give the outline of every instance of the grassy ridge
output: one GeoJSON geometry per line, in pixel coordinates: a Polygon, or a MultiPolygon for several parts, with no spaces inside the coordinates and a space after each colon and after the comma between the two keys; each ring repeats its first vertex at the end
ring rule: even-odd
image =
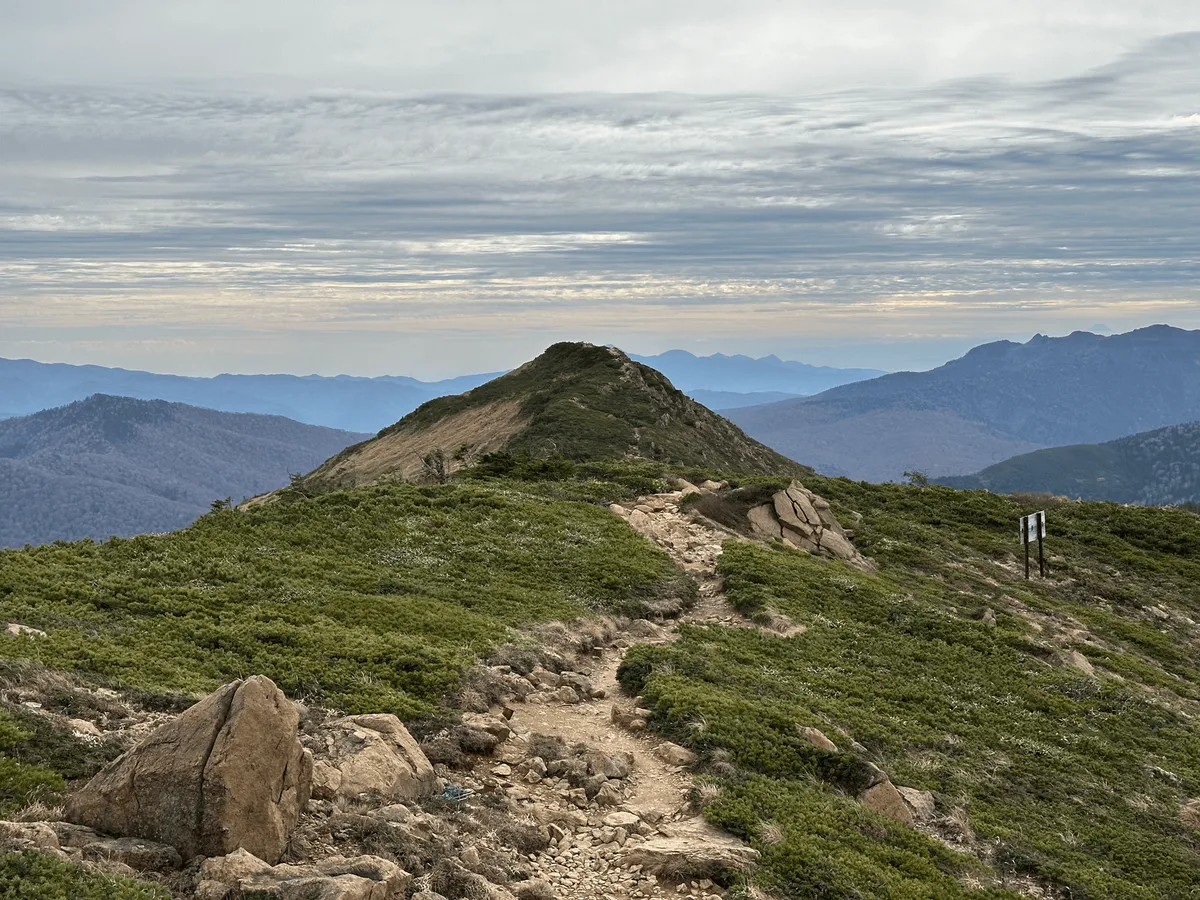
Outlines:
{"type": "Polygon", "coordinates": [[[725,754],[738,770],[722,777],[723,791],[707,815],[764,850],[763,882],[784,897],[959,897],[997,890],[1002,877],[1032,876],[1059,885],[1073,898],[1172,898],[1195,896],[1200,836],[1178,820],[1180,802],[1200,793],[1200,744],[1193,719],[1200,647],[1186,618],[1200,605],[1200,519],[1185,513],[1072,503],[1049,510],[1056,581],[1026,584],[1014,574],[1014,517],[1028,510],[1007,497],[813,478],[805,483],[833,501],[845,522],[859,510],[858,544],[882,564],[879,576],[864,575],[838,563],[762,546],[731,542],[720,562],[731,601],[748,615],[769,606],[808,626],[804,634],[788,639],[740,629],[688,628],[674,646],[633,648],[621,672],[623,683],[644,696],[658,729],[718,760],[725,754]],[[934,791],[942,814],[965,808],[990,865],[986,868],[914,832],[873,815],[850,799],[862,758],[878,763],[900,784],[934,791]],[[847,750],[851,735],[867,753],[825,754],[801,739],[795,725],[816,725],[847,750]],[[1054,663],[1072,647],[1117,677],[1094,678],[1054,663]],[[977,620],[987,606],[999,613],[996,628],[977,620]],[[1155,618],[1150,606],[1172,610],[1168,620],[1155,618]],[[782,840],[767,840],[768,824],[779,827],[782,840]]]}
{"type": "MultiPolygon", "coordinates": [[[[416,433],[457,414],[500,402],[518,402],[525,425],[502,449],[513,458],[531,460],[555,459],[572,463],[616,462],[633,459],[715,470],[804,474],[810,471],[748,437],[733,424],[675,389],[661,373],[632,361],[618,350],[578,343],[558,343],[518,369],[463,394],[432,399],[379,434],[380,438],[397,432],[416,433]]],[[[340,477],[330,474],[362,452],[371,442],[345,449],[296,485],[312,493],[340,485],[340,477]]],[[[444,454],[453,455],[460,447],[442,447],[444,454]]]]}
{"type": "Polygon", "coordinates": [[[466,668],[490,647],[512,637],[512,628],[601,611],[631,610],[655,595],[683,589],[669,559],[598,504],[548,498],[509,483],[426,486],[390,485],[329,494],[314,500],[213,513],[182,532],[95,544],[87,542],[0,553],[0,618],[43,628],[50,637],[10,642],[4,652],[154,693],[204,692],[229,679],[262,672],[276,680],[285,691],[354,712],[391,711],[405,717],[433,712],[456,689],[466,668]]]}

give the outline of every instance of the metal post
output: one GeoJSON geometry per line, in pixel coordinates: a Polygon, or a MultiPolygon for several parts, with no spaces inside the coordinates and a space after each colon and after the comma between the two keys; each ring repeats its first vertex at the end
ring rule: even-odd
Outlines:
{"type": "Polygon", "coordinates": [[[1044,512],[1039,512],[1036,517],[1036,522],[1038,542],[1039,569],[1040,577],[1044,579],[1046,576],[1046,572],[1044,554],[1044,512]]]}
{"type": "Polygon", "coordinates": [[[1028,527],[1028,519],[1022,518],[1022,540],[1024,549],[1025,563],[1025,579],[1029,581],[1030,575],[1030,553],[1028,527]]]}

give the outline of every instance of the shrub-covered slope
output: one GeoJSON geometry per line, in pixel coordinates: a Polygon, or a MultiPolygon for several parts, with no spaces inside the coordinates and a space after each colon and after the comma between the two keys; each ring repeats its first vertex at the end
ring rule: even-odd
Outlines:
{"type": "Polygon", "coordinates": [[[1139,434],[1106,443],[1051,448],[1011,458],[972,475],[939,479],[939,483],[966,489],[987,489],[1000,493],[1043,492],[1088,500],[1101,500],[1148,505],[1200,503],[1200,421],[1139,434]]]}
{"type": "Polygon", "coordinates": [[[720,562],[730,600],[746,614],[770,608],[807,627],[790,639],[745,629],[689,627],[674,645],[634,647],[622,667],[622,680],[653,710],[652,725],[708,758],[722,791],[706,811],[710,819],[755,843],[763,853],[762,884],[783,898],[911,898],[980,896],[1001,880],[1026,881],[1056,898],[1180,898],[1194,895],[1200,863],[1200,832],[1180,820],[1181,805],[1200,791],[1200,517],[1185,512],[1070,503],[1050,508],[1051,579],[1024,582],[1015,554],[1016,517],[1046,499],[1019,500],[982,493],[809,478],[805,484],[832,501],[841,521],[856,521],[856,544],[880,564],[879,575],[865,575],[837,562],[745,542],[729,542],[720,562]],[[851,798],[864,760],[878,764],[899,784],[933,792],[942,818],[961,814],[970,827],[951,829],[970,857],[866,810],[851,798]],[[819,727],[844,751],[829,755],[807,743],[796,726],[819,727]]]}
{"type": "Polygon", "coordinates": [[[297,487],[315,491],[367,483],[386,477],[420,477],[423,457],[436,453],[449,459],[477,458],[486,453],[503,452],[526,458],[561,458],[572,462],[640,458],[683,466],[752,473],[799,471],[803,468],[747,437],[736,426],[678,391],[658,372],[631,360],[619,350],[579,343],[561,343],[514,371],[466,393],[432,400],[367,442],[345,450],[303,480],[297,487]]]}
{"type": "Polygon", "coordinates": [[[290,694],[354,712],[394,712],[403,716],[433,712],[454,692],[465,669],[495,644],[511,639],[511,629],[547,620],[631,609],[659,596],[685,590],[667,558],[599,504],[551,499],[505,485],[390,486],[333,493],[309,501],[211,513],[177,534],[0,552],[0,620],[44,629],[49,637],[8,641],[0,651],[152,693],[205,692],[230,679],[265,673],[290,694]]]}

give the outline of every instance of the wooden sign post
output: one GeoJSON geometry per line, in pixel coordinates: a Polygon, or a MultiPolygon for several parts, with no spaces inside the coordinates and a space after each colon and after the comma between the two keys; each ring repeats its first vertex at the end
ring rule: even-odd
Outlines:
{"type": "Polygon", "coordinates": [[[1021,539],[1024,551],[1025,561],[1025,577],[1027,581],[1030,576],[1030,546],[1035,538],[1038,546],[1039,573],[1041,578],[1046,578],[1046,572],[1044,550],[1044,541],[1046,534],[1046,518],[1044,510],[1033,514],[1021,517],[1020,523],[1021,539]]]}

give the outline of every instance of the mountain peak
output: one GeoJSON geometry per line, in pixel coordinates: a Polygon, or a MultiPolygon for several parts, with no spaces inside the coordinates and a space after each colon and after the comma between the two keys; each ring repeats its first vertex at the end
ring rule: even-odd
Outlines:
{"type": "Polygon", "coordinates": [[[343,452],[308,476],[306,483],[320,489],[347,487],[388,478],[418,479],[423,473],[423,458],[432,453],[455,459],[458,466],[498,450],[533,459],[562,458],[580,462],[613,459],[653,459],[669,464],[733,472],[760,473],[802,470],[797,465],[746,436],[736,426],[680,392],[661,373],[634,360],[617,348],[563,341],[504,376],[462,394],[429,401],[369,441],[343,452]]]}

